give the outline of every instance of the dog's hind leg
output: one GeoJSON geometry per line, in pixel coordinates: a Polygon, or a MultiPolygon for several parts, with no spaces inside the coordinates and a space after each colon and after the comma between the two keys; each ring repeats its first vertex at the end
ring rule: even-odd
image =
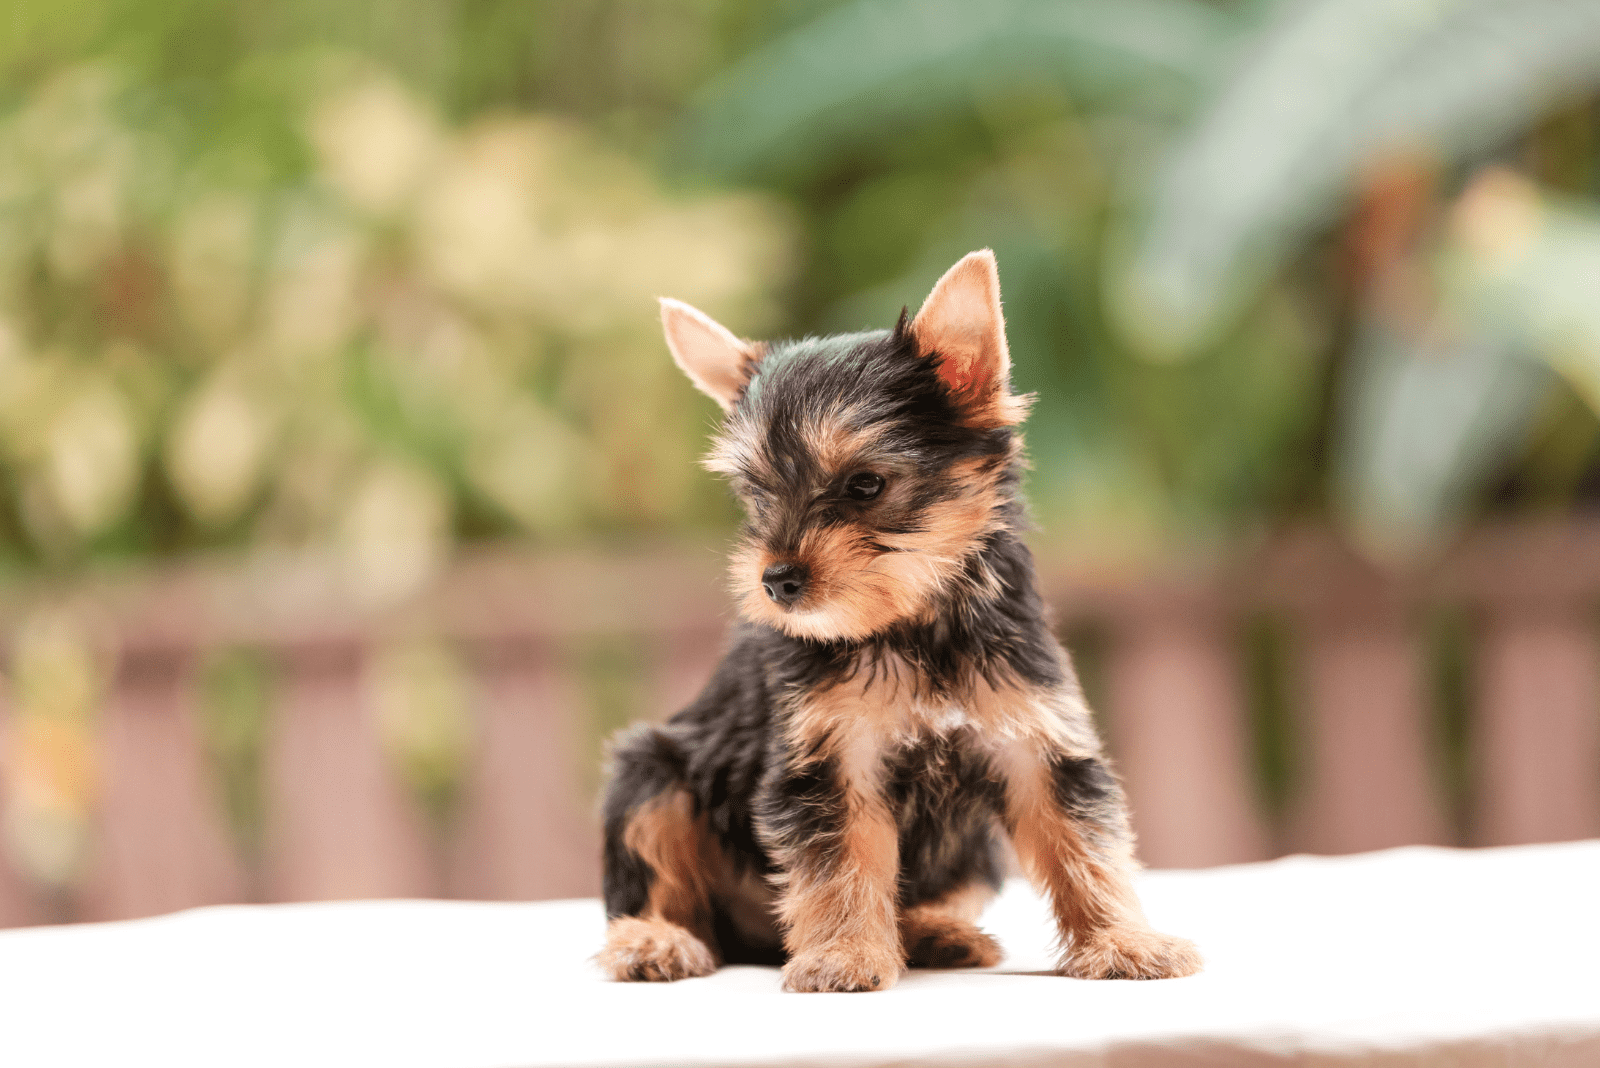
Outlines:
{"type": "Polygon", "coordinates": [[[605,946],[595,959],[612,979],[628,981],[667,981],[710,974],[717,966],[717,947],[712,931],[711,889],[719,850],[681,779],[681,759],[671,739],[660,729],[646,727],[623,736],[613,749],[614,768],[605,804],[604,896],[609,921],[605,946]]]}
{"type": "Polygon", "coordinates": [[[979,929],[975,922],[996,892],[987,878],[974,878],[971,882],[956,888],[936,899],[904,908],[898,920],[909,967],[934,968],[988,967],[999,963],[1003,956],[1000,946],[993,937],[979,929]]]}

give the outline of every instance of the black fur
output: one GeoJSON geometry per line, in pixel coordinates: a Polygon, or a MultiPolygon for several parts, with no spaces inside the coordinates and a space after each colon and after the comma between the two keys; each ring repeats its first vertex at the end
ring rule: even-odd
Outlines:
{"type": "Polygon", "coordinates": [[[1088,818],[1104,810],[1108,802],[1117,797],[1118,787],[1115,779],[1104,762],[1096,758],[1073,758],[1058,755],[1051,762],[1052,779],[1057,802],[1065,811],[1080,818],[1088,818]]]}
{"type": "Polygon", "coordinates": [[[904,908],[936,899],[973,881],[998,889],[1002,875],[997,842],[992,831],[995,820],[1003,819],[1004,792],[986,761],[974,755],[966,739],[958,735],[931,738],[896,755],[890,765],[885,789],[898,816],[900,857],[899,904],[904,908]]]}
{"type": "MultiPolygon", "coordinates": [[[[661,726],[630,732],[617,742],[606,814],[606,905],[609,916],[635,915],[643,908],[651,877],[619,842],[629,811],[670,785],[686,789],[731,860],[765,875],[781,867],[774,854],[802,856],[826,869],[838,845],[845,800],[833,761],[787,750],[787,698],[869,671],[891,654],[914,668],[914,678],[898,680],[938,696],[979,675],[998,685],[1073,686],[1049,628],[1029,551],[1018,537],[1026,518],[1017,492],[1021,468],[1012,428],[970,428],[931,360],[920,354],[903,318],[896,330],[778,343],[768,348],[737,404],[729,425],[750,435],[762,463],[739,470],[732,479],[751,516],[743,535],[781,553],[795,551],[808,529],[857,524],[878,552],[884,540],[921,530],[927,508],[951,497],[951,466],[976,459],[998,490],[999,528],[973,545],[960,575],[925,622],[896,622],[865,639],[822,641],[793,637],[763,624],[741,622],[715,675],[698,699],[661,726]],[[874,452],[907,478],[894,509],[859,506],[846,499],[840,486],[851,471],[824,472],[807,437],[807,420],[829,404],[852,412],[850,428],[880,431],[874,452]],[[984,573],[998,578],[1001,593],[983,592],[984,573]]],[[[884,795],[899,828],[899,904],[908,908],[973,883],[997,887],[1002,876],[995,830],[1004,813],[1004,787],[985,757],[960,733],[917,738],[887,754],[884,795]]],[[[1063,804],[1076,811],[1116,788],[1097,763],[1064,763],[1055,780],[1063,804]]],[[[724,914],[716,924],[717,938],[738,941],[724,914]]],[[[753,947],[724,944],[723,955],[747,953],[753,947]]]]}

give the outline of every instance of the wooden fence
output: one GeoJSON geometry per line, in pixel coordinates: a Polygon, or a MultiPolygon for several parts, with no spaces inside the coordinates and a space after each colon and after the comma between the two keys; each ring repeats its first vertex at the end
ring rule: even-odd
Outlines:
{"type": "MultiPolygon", "coordinates": [[[[600,736],[632,716],[662,716],[692,696],[714,663],[729,614],[719,559],[711,550],[535,557],[500,551],[468,555],[429,591],[399,608],[365,609],[339,583],[339,569],[305,562],[247,567],[198,565],[61,587],[12,588],[0,610],[0,640],[11,653],[0,714],[0,789],[5,847],[0,868],[0,925],[139,916],[215,902],[397,896],[529,899],[593,894],[598,886],[595,797],[600,736]],[[426,718],[397,746],[384,711],[386,649],[443,648],[459,673],[460,715],[426,718]],[[255,734],[217,728],[215,665],[235,653],[263,666],[265,712],[255,734]],[[88,698],[70,684],[70,642],[39,640],[41,619],[63,621],[97,682],[88,698]]],[[[1287,535],[1229,564],[1128,573],[1043,559],[1044,587],[1080,660],[1134,805],[1143,858],[1154,866],[1197,866],[1257,859],[1289,851],[1348,852],[1408,843],[1497,844],[1600,836],[1600,524],[1571,522],[1477,531],[1437,564],[1402,577],[1378,573],[1317,532],[1287,535]]]]}

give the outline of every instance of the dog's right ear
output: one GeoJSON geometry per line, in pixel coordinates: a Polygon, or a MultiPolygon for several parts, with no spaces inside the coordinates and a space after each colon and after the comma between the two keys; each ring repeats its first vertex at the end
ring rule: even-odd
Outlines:
{"type": "Polygon", "coordinates": [[[688,304],[669,298],[660,298],[663,328],[668,346],[675,361],[696,387],[714,399],[725,410],[731,410],[761,355],[763,346],[759,343],[738,338],[720,324],[688,304]]]}

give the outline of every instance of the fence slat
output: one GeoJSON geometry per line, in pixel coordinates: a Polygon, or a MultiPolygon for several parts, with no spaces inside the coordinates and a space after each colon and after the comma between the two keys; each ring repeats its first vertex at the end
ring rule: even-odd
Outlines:
{"type": "Polygon", "coordinates": [[[1311,622],[1304,635],[1303,673],[1307,719],[1308,764],[1305,787],[1293,828],[1294,847],[1318,853],[1347,853],[1406,844],[1442,843],[1449,840],[1429,761],[1420,658],[1412,636],[1401,618],[1387,614],[1374,617],[1311,622]]]}
{"type": "Polygon", "coordinates": [[[1130,799],[1141,859],[1152,866],[1189,867],[1256,860],[1267,856],[1266,835],[1248,786],[1251,776],[1241,687],[1235,660],[1213,621],[1184,614],[1144,618],[1117,635],[1109,652],[1107,678],[1111,740],[1130,799]]]}
{"type": "Polygon", "coordinates": [[[323,647],[291,650],[284,658],[268,748],[267,886],[276,901],[431,895],[439,890],[416,806],[406,797],[381,748],[362,675],[362,657],[355,648],[323,647]]]}
{"type": "Polygon", "coordinates": [[[1600,835],[1600,660],[1590,621],[1582,611],[1537,611],[1509,608],[1490,619],[1483,633],[1479,656],[1480,806],[1476,814],[1475,837],[1480,845],[1503,845],[1585,838],[1600,835]]]}
{"type": "Polygon", "coordinates": [[[599,890],[599,849],[594,816],[579,786],[580,749],[576,719],[583,704],[550,647],[523,642],[479,658],[476,757],[469,776],[449,878],[451,896],[513,900],[590,896],[599,890]]]}
{"type": "MultiPolygon", "coordinates": [[[[24,876],[15,867],[10,858],[10,850],[0,843],[0,927],[16,927],[42,922],[40,903],[37,895],[24,876]]],[[[0,678],[0,819],[4,818],[4,808],[9,798],[9,779],[13,761],[8,679],[0,678]]]]}
{"type": "Polygon", "coordinates": [[[201,905],[242,900],[246,879],[222,823],[220,799],[208,773],[206,757],[194,722],[195,694],[190,656],[144,656],[122,666],[101,717],[101,789],[91,863],[82,898],[82,919],[132,918],[201,905]]]}

